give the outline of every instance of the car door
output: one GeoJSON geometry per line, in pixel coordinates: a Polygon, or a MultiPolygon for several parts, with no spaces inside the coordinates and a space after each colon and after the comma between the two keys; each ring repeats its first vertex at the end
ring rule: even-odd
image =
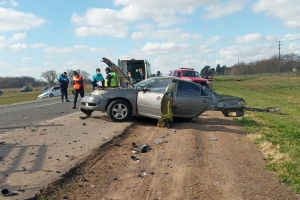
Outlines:
{"type": "Polygon", "coordinates": [[[202,91],[200,86],[192,82],[182,81],[179,80],[177,84],[177,88],[175,96],[175,100],[177,107],[177,108],[174,114],[177,117],[192,118],[197,117],[208,108],[211,104],[211,98],[203,91],[202,91]]]}
{"type": "Polygon", "coordinates": [[[137,111],[139,115],[145,116],[153,118],[158,119],[161,117],[161,101],[165,92],[167,87],[173,79],[171,78],[167,78],[169,79],[161,79],[154,82],[146,87],[144,91],[139,91],[137,101],[137,107],[138,111],[137,111]]]}
{"type": "Polygon", "coordinates": [[[54,87],[52,93],[54,96],[59,96],[60,94],[60,87],[54,87]]]}

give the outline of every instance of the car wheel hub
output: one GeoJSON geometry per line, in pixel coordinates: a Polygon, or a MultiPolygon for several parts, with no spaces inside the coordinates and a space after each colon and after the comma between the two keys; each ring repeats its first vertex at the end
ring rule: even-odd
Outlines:
{"type": "Polygon", "coordinates": [[[117,104],[113,107],[112,111],[112,115],[113,114],[115,118],[120,119],[121,119],[125,118],[128,112],[127,107],[123,104],[117,104]]]}

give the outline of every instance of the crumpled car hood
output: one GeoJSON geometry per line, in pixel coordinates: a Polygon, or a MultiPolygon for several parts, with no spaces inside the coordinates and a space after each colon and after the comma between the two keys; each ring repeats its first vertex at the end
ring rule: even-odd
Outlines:
{"type": "Polygon", "coordinates": [[[243,98],[235,97],[229,97],[218,94],[210,89],[206,87],[203,87],[204,91],[212,98],[212,102],[210,107],[207,109],[209,110],[227,111],[228,110],[237,110],[242,109],[246,106],[246,102],[243,98]]]}

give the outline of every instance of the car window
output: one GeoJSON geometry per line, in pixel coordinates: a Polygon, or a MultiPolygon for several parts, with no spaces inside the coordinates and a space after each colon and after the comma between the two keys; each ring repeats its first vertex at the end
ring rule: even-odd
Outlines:
{"type": "Polygon", "coordinates": [[[199,77],[199,73],[195,71],[183,71],[182,75],[185,77],[199,77]]]}
{"type": "Polygon", "coordinates": [[[154,82],[155,82],[155,79],[146,79],[146,80],[139,82],[135,84],[134,83],[134,88],[143,87],[145,87],[154,82]]]}
{"type": "Polygon", "coordinates": [[[174,70],[173,75],[173,76],[177,76],[177,70],[174,70]]]}
{"type": "Polygon", "coordinates": [[[181,81],[180,80],[178,84],[177,95],[182,96],[199,96],[200,94],[200,87],[199,87],[193,83],[181,81]]]}
{"type": "Polygon", "coordinates": [[[148,86],[147,85],[147,89],[148,89],[152,92],[165,93],[167,87],[171,81],[171,79],[166,79],[162,80],[159,80],[155,82],[148,86]]]}

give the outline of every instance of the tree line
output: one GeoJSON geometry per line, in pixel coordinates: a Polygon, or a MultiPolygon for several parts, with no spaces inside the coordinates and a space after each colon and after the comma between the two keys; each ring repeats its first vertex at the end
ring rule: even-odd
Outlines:
{"type": "MultiPolygon", "coordinates": [[[[52,70],[41,73],[41,77],[43,79],[38,79],[31,77],[27,76],[15,77],[0,77],[0,89],[13,88],[20,88],[24,86],[34,87],[53,86],[57,85],[58,84],[57,79],[60,74],[56,71],[55,70],[52,70]]],[[[82,77],[83,75],[84,80],[86,83],[90,83],[91,79],[90,74],[83,70],[78,69],[76,70],[82,77]]],[[[70,84],[71,83],[73,76],[73,71],[75,71],[70,69],[66,71],[70,80],[70,84]]]]}
{"type": "Polygon", "coordinates": [[[255,74],[274,73],[278,73],[293,72],[293,67],[300,71],[300,55],[293,53],[289,53],[281,55],[280,60],[278,55],[274,55],[267,59],[265,59],[249,62],[243,62],[237,63],[230,67],[226,67],[225,65],[221,67],[219,63],[216,67],[217,68],[211,68],[210,66],[206,66],[201,70],[200,74],[203,76],[207,75],[210,76],[211,74],[220,75],[248,75],[255,74]]]}

